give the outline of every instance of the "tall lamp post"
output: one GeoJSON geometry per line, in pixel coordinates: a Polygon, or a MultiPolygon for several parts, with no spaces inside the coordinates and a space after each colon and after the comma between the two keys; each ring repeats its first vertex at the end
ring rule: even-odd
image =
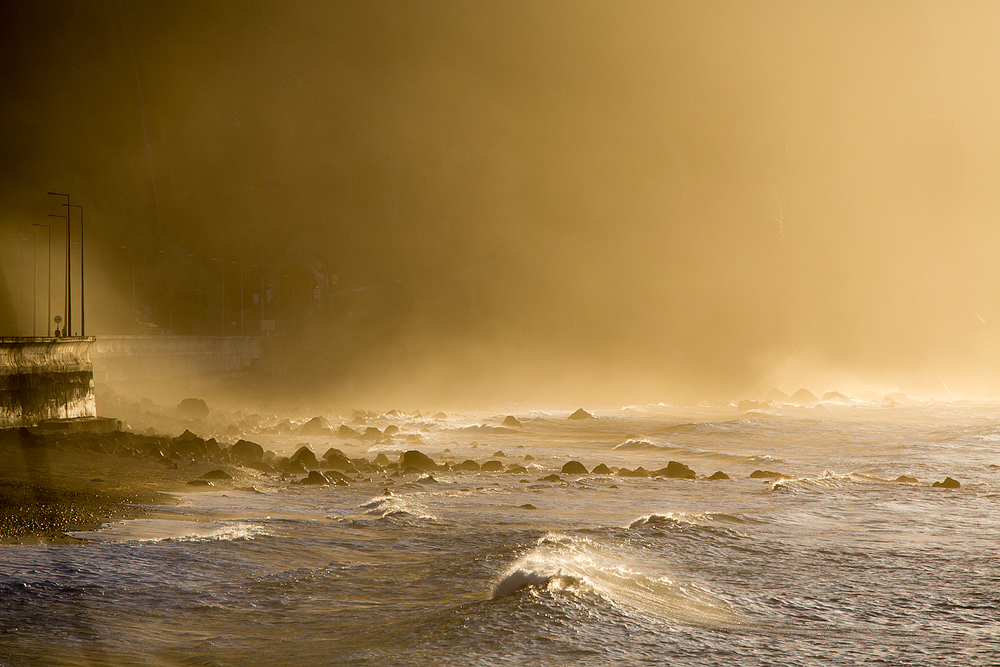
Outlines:
{"type": "Polygon", "coordinates": [[[263,264],[259,265],[250,265],[254,268],[260,268],[261,287],[259,296],[260,314],[260,323],[258,332],[259,334],[263,332],[264,311],[264,273],[263,264]]]}
{"type": "Polygon", "coordinates": [[[210,261],[219,261],[220,263],[222,284],[221,307],[221,320],[222,328],[221,335],[226,336],[226,329],[225,322],[226,318],[225,313],[225,266],[224,261],[213,257],[210,261]]]}
{"type": "Polygon", "coordinates": [[[72,309],[71,303],[72,299],[71,283],[70,224],[70,195],[63,193],[49,192],[48,195],[66,197],[66,215],[62,216],[54,214],[48,214],[52,217],[65,217],[66,221],[66,257],[65,272],[66,276],[65,299],[65,320],[64,331],[66,335],[72,334],[72,325],[71,321],[72,309]]]}
{"type": "Polygon", "coordinates": [[[45,227],[47,231],[48,258],[47,263],[48,274],[47,279],[47,298],[48,306],[45,333],[47,337],[49,334],[49,327],[52,321],[51,308],[51,229],[50,225],[38,223],[32,223],[33,226],[45,227]]]}
{"type": "Polygon", "coordinates": [[[81,205],[74,205],[66,204],[70,208],[79,208],[80,210],[80,308],[80,335],[85,337],[85,300],[84,289],[85,285],[84,276],[84,207],[81,205]]]}
{"type": "MultiPolygon", "coordinates": [[[[200,257],[197,258],[198,264],[198,329],[197,334],[200,336],[202,332],[201,327],[202,329],[202,282],[201,259],[200,257]]],[[[194,258],[196,257],[193,253],[189,253],[188,256],[194,258]]]]}
{"type": "MultiPolygon", "coordinates": [[[[36,281],[37,277],[36,256],[36,235],[34,231],[19,229],[18,232],[26,234],[31,234],[32,238],[32,265],[33,269],[32,312],[32,336],[37,337],[37,286],[36,281]]],[[[23,284],[22,286],[22,310],[23,308],[23,284]]],[[[22,242],[29,239],[23,238],[22,242]]]]}

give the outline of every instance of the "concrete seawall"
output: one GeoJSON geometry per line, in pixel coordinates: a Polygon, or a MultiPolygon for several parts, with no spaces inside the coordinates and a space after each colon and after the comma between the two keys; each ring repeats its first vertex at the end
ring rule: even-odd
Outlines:
{"type": "Polygon", "coordinates": [[[0,428],[33,426],[44,420],[96,417],[96,404],[94,395],[93,364],[89,355],[95,339],[91,337],[68,337],[64,338],[0,338],[0,428]]]}

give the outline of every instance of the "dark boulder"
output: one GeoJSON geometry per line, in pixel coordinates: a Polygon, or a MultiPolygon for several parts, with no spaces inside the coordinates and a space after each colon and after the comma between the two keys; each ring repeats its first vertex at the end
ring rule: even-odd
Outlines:
{"type": "Polygon", "coordinates": [[[918,479],[914,477],[906,475],[901,475],[892,481],[899,483],[908,483],[913,484],[918,483],[918,479]]]}
{"type": "Polygon", "coordinates": [[[503,422],[502,426],[508,427],[523,428],[523,424],[515,417],[511,415],[507,415],[503,422]]]}
{"type": "Polygon", "coordinates": [[[587,468],[581,463],[575,460],[565,463],[561,470],[561,474],[578,475],[583,474],[587,474],[588,472],[587,468]]]}
{"type": "Polygon", "coordinates": [[[438,484],[438,482],[432,475],[428,475],[418,480],[417,479],[417,483],[422,484],[438,484]]]}
{"type": "Polygon", "coordinates": [[[706,479],[711,480],[727,480],[731,479],[729,475],[721,471],[717,471],[706,479]]]}
{"type": "Polygon", "coordinates": [[[588,412],[580,408],[569,416],[568,419],[576,420],[587,419],[594,419],[594,416],[588,412]]]}
{"type": "Polygon", "coordinates": [[[340,458],[347,459],[347,457],[343,451],[338,448],[331,447],[324,453],[323,458],[328,459],[332,457],[336,457],[340,458]]]}
{"type": "Polygon", "coordinates": [[[783,474],[771,471],[761,470],[754,470],[748,477],[755,479],[761,478],[774,479],[785,479],[788,477],[783,474]]]}
{"type": "Polygon", "coordinates": [[[485,462],[481,466],[481,471],[486,472],[499,472],[503,470],[503,464],[499,461],[494,460],[490,460],[485,462]]]}
{"type": "Polygon", "coordinates": [[[364,433],[360,437],[361,439],[368,440],[378,440],[382,438],[383,434],[378,428],[374,427],[367,427],[364,433]]]}
{"type": "Polygon", "coordinates": [[[345,475],[335,470],[330,470],[324,473],[324,474],[331,483],[341,486],[349,485],[350,481],[345,475]]]}
{"type": "Polygon", "coordinates": [[[265,452],[261,445],[245,440],[240,440],[230,448],[230,452],[232,456],[242,463],[247,464],[261,461],[265,452]]]}
{"type": "Polygon", "coordinates": [[[960,482],[950,477],[946,477],[945,481],[939,482],[934,482],[932,486],[938,488],[960,488],[961,486],[960,482]]]}
{"type": "Polygon", "coordinates": [[[213,487],[214,485],[211,481],[204,479],[195,479],[186,483],[190,486],[201,487],[213,487]]]}
{"type": "Polygon", "coordinates": [[[452,469],[458,471],[469,471],[476,472],[480,471],[481,466],[475,461],[471,460],[467,460],[453,466],[452,465],[452,469]]]}
{"type": "Polygon", "coordinates": [[[223,480],[233,480],[232,476],[222,470],[212,470],[202,475],[202,479],[223,480]]]}
{"type": "Polygon", "coordinates": [[[204,400],[199,398],[186,398],[181,400],[177,407],[177,411],[184,419],[203,419],[209,415],[209,408],[204,400]]]}
{"type": "Polygon", "coordinates": [[[314,436],[323,435],[330,435],[332,432],[329,424],[324,418],[317,416],[305,423],[301,428],[299,432],[302,435],[314,436]]]}
{"type": "Polygon", "coordinates": [[[300,482],[302,484],[319,485],[329,484],[329,480],[323,473],[313,470],[300,482]]]}
{"type": "Polygon", "coordinates": [[[319,467],[318,461],[315,455],[307,445],[303,445],[289,458],[292,463],[299,461],[308,469],[315,469],[319,467]]]}
{"type": "Polygon", "coordinates": [[[399,433],[399,428],[395,425],[389,424],[391,425],[386,426],[383,432],[383,435],[388,436],[394,435],[399,433]]]}
{"type": "Polygon", "coordinates": [[[420,470],[432,470],[438,467],[431,458],[417,450],[410,450],[403,453],[400,458],[399,465],[400,469],[413,468],[420,470]]]}
{"type": "Polygon", "coordinates": [[[558,482],[564,481],[559,475],[555,474],[551,474],[549,475],[539,479],[539,481],[558,482]]]}
{"type": "Polygon", "coordinates": [[[381,466],[385,466],[391,463],[386,455],[382,451],[374,458],[374,463],[375,463],[381,466]]]}
{"type": "Polygon", "coordinates": [[[607,466],[602,463],[596,466],[591,472],[591,474],[600,475],[609,475],[612,473],[611,469],[607,466]]]}
{"type": "Polygon", "coordinates": [[[655,476],[664,476],[672,478],[691,479],[696,479],[696,474],[692,469],[686,465],[675,461],[669,461],[667,466],[652,473],[655,476]]]}
{"type": "Polygon", "coordinates": [[[498,450],[492,455],[496,458],[506,458],[507,455],[501,450],[498,450]]]}
{"type": "Polygon", "coordinates": [[[624,477],[649,477],[650,475],[649,471],[640,466],[633,471],[625,468],[619,470],[618,475],[624,477]]]}
{"type": "Polygon", "coordinates": [[[288,465],[288,472],[294,474],[306,474],[308,471],[301,459],[296,460],[289,460],[288,465]]]}
{"type": "Polygon", "coordinates": [[[523,466],[518,464],[513,464],[508,466],[505,472],[512,474],[522,474],[527,473],[527,469],[523,466]]]}

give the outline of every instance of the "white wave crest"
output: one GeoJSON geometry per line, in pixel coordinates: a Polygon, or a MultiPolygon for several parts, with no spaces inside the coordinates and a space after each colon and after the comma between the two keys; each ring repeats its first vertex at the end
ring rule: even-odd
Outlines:
{"type": "Polygon", "coordinates": [[[538,543],[503,572],[493,585],[493,598],[503,597],[527,587],[566,591],[578,595],[592,593],[616,605],[630,608],[661,619],[700,625],[727,626],[734,623],[735,617],[726,602],[711,592],[695,584],[675,581],[664,573],[652,572],[622,551],[618,552],[587,538],[550,533],[540,539],[538,543]]]}
{"type": "Polygon", "coordinates": [[[179,542],[252,540],[259,536],[271,534],[267,528],[257,523],[238,520],[208,522],[185,520],[148,519],[132,519],[114,523],[96,531],[76,532],[70,535],[80,538],[105,542],[179,542]]]}
{"type": "Polygon", "coordinates": [[[411,495],[393,495],[389,496],[378,496],[361,505],[361,508],[367,510],[367,514],[389,519],[394,518],[411,518],[426,521],[438,521],[437,517],[429,512],[426,507],[413,499],[411,495]]]}

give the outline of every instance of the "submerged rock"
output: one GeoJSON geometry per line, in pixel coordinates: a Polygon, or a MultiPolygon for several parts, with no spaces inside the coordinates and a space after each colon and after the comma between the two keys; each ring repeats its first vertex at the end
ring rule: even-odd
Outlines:
{"type": "Polygon", "coordinates": [[[576,420],[587,419],[596,419],[593,415],[581,408],[580,408],[569,416],[568,419],[576,420]]]}
{"type": "Polygon", "coordinates": [[[410,467],[419,470],[432,470],[437,468],[437,464],[428,456],[417,450],[410,450],[403,453],[400,458],[399,467],[403,469],[410,467]]]}
{"type": "Polygon", "coordinates": [[[499,472],[503,470],[503,465],[500,461],[494,460],[489,460],[482,464],[481,471],[486,472],[499,472]]]}
{"type": "Polygon", "coordinates": [[[945,481],[939,482],[934,482],[932,486],[938,488],[960,488],[961,486],[960,482],[950,477],[946,477],[945,481]]]}
{"type": "Polygon", "coordinates": [[[204,479],[196,479],[188,482],[187,481],[187,485],[191,486],[206,487],[213,487],[214,485],[211,481],[204,479]]]}
{"type": "Polygon", "coordinates": [[[202,476],[203,479],[226,480],[233,480],[232,476],[222,470],[213,470],[206,473],[202,476]]]}
{"type": "Polygon", "coordinates": [[[493,454],[494,458],[506,458],[507,455],[501,450],[498,450],[493,454]]]}
{"type": "Polygon", "coordinates": [[[672,478],[695,479],[696,475],[694,471],[685,464],[674,461],[669,461],[666,467],[653,472],[652,475],[657,476],[664,476],[672,478]]]}
{"type": "Polygon", "coordinates": [[[780,479],[787,479],[787,476],[783,474],[771,471],[761,470],[755,470],[748,476],[755,479],[759,478],[780,479]]]}
{"type": "Polygon", "coordinates": [[[560,473],[565,474],[569,474],[574,475],[587,474],[588,472],[587,468],[581,463],[575,460],[567,462],[562,468],[560,473]]]}
{"type": "Polygon", "coordinates": [[[918,479],[914,477],[906,475],[901,475],[893,481],[897,483],[912,483],[910,484],[918,483],[918,479]]]}
{"type": "Polygon", "coordinates": [[[649,471],[640,466],[633,471],[625,468],[618,471],[618,476],[627,477],[641,477],[645,478],[650,476],[649,471]]]}
{"type": "Polygon", "coordinates": [[[717,471],[706,479],[711,480],[727,480],[731,479],[730,476],[722,471],[717,471]]]}
{"type": "Polygon", "coordinates": [[[527,470],[524,466],[517,464],[513,464],[508,466],[505,472],[512,474],[523,474],[527,472],[527,470]]]}
{"type": "Polygon", "coordinates": [[[451,468],[454,470],[461,471],[469,471],[476,472],[480,471],[481,466],[475,461],[471,460],[467,460],[455,465],[451,468]]]}
{"type": "Polygon", "coordinates": [[[523,428],[523,424],[515,417],[512,415],[507,415],[503,422],[501,426],[510,427],[523,428]]]}
{"type": "Polygon", "coordinates": [[[558,482],[564,481],[559,475],[553,473],[540,479],[539,481],[558,482]]]}
{"type": "Polygon", "coordinates": [[[209,409],[207,404],[203,399],[197,398],[186,398],[181,400],[177,407],[177,412],[183,417],[187,419],[203,419],[209,415],[209,409]]]}
{"type": "Polygon", "coordinates": [[[596,466],[591,472],[591,474],[600,475],[608,475],[612,473],[611,469],[607,466],[602,463],[596,466]]]}

